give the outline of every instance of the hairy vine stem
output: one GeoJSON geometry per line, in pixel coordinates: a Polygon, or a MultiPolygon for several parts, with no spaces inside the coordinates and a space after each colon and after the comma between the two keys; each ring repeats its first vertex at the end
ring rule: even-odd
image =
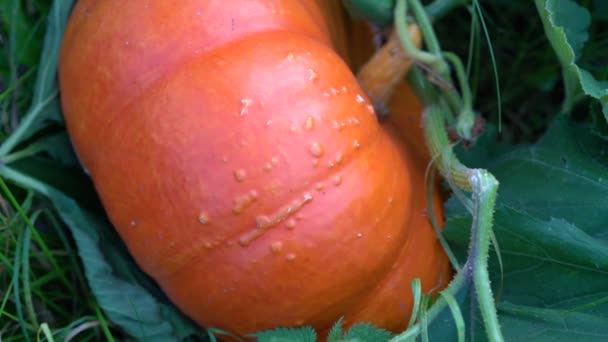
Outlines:
{"type": "MultiPolygon", "coordinates": [[[[471,94],[462,63],[456,55],[441,51],[428,17],[423,10],[419,0],[397,0],[395,11],[395,27],[401,41],[403,50],[413,59],[452,83],[448,66],[452,65],[455,69],[461,95],[455,92],[453,87],[446,89],[433,86],[419,72],[414,75],[412,85],[418,92],[425,104],[424,125],[427,144],[442,176],[458,191],[472,192],[473,218],[469,256],[463,269],[444,292],[448,296],[441,296],[427,314],[426,320],[431,321],[449,304],[445,298],[454,297],[458,291],[462,289],[467,279],[471,278],[488,338],[492,341],[504,341],[499,323],[491,289],[488,268],[489,249],[492,235],[492,222],[498,187],[498,182],[491,173],[482,169],[471,169],[462,164],[454,153],[446,132],[446,120],[451,110],[458,119],[457,128],[462,137],[470,138],[470,131],[474,122],[471,94]],[[421,29],[426,44],[430,51],[421,51],[412,43],[408,33],[407,8],[408,2],[412,7],[412,14],[421,29]]],[[[392,341],[409,341],[420,333],[419,323],[397,337],[392,341]]]]}

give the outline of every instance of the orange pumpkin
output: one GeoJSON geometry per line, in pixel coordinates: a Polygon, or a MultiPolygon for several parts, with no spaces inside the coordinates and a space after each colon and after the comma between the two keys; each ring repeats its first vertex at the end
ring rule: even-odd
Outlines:
{"type": "MultiPolygon", "coordinates": [[[[394,331],[404,328],[412,306],[410,282],[420,277],[425,291],[445,285],[449,279],[449,266],[427,218],[424,175],[427,159],[413,149],[407,132],[399,138],[390,125],[379,125],[367,97],[336,50],[349,51],[345,32],[328,24],[327,19],[337,15],[319,1],[273,0],[229,1],[203,0],[161,1],[80,0],[74,9],[64,38],[59,75],[65,120],[75,148],[84,166],[88,169],[108,215],[140,267],[154,278],[177,306],[202,326],[219,328],[241,335],[275,327],[310,325],[323,332],[343,315],[347,325],[364,320],[394,331]]],[[[412,96],[411,103],[396,99],[392,111],[420,115],[419,105],[412,96]]],[[[435,208],[441,207],[437,193],[435,208]]]]}

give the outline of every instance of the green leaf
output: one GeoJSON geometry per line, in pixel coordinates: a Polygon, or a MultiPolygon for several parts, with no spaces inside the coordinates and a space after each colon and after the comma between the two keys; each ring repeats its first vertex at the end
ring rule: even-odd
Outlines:
{"type": "Polygon", "coordinates": [[[392,23],[393,19],[393,12],[395,5],[395,0],[343,0],[344,5],[353,17],[358,18],[363,18],[374,24],[381,26],[386,26],[392,23]]]}
{"type": "Polygon", "coordinates": [[[271,330],[261,332],[254,334],[258,342],[316,342],[316,333],[313,328],[309,327],[304,327],[302,328],[279,328],[271,330]]]}
{"type": "Polygon", "coordinates": [[[342,326],[343,321],[343,317],[341,317],[333,326],[329,333],[327,338],[327,342],[337,342],[341,341],[343,334],[343,324],[342,326]]]}
{"type": "MultiPolygon", "coordinates": [[[[604,275],[608,270],[608,246],[604,241],[594,238],[572,224],[560,219],[542,220],[507,206],[501,206],[496,210],[495,231],[504,261],[505,287],[502,299],[513,302],[513,296],[518,298],[517,304],[561,306],[566,299],[570,304],[577,295],[582,297],[603,292],[603,288],[608,288],[608,278],[604,275]],[[547,291],[553,287],[560,291],[547,291]]],[[[471,220],[463,217],[459,219],[455,218],[450,220],[450,227],[465,231],[471,220]]],[[[462,243],[456,236],[453,240],[462,243]]],[[[587,302],[583,301],[576,306],[587,302]]],[[[448,235],[454,234],[453,230],[448,235]]]]}
{"type": "Polygon", "coordinates": [[[536,145],[524,148],[505,155],[488,164],[492,171],[501,182],[507,181],[507,185],[502,185],[499,195],[503,203],[542,219],[561,218],[575,225],[587,233],[598,237],[604,235],[606,228],[604,223],[608,221],[608,185],[608,146],[605,141],[589,133],[589,125],[579,125],[560,116],[547,133],[536,145]]]}
{"type": "MultiPolygon", "coordinates": [[[[482,147],[482,154],[495,156],[475,166],[488,168],[500,182],[494,229],[502,257],[504,270],[502,279],[496,257],[492,258],[490,265],[494,293],[498,295],[499,316],[505,338],[510,341],[546,341],[561,338],[565,340],[582,339],[596,341],[608,340],[608,248],[606,223],[608,219],[608,182],[608,145],[606,141],[590,133],[588,125],[578,124],[560,115],[544,137],[536,144],[494,154],[487,152],[493,149],[487,145],[482,147]]],[[[453,197],[446,206],[447,212],[446,236],[463,260],[466,256],[471,223],[470,215],[453,197]]],[[[476,336],[483,336],[483,331],[478,330],[476,336]]],[[[463,154],[476,154],[474,149],[463,154]]]]}
{"type": "Polygon", "coordinates": [[[608,20],[608,3],[604,0],[593,0],[592,5],[593,3],[592,12],[593,16],[599,20],[608,20]]]}
{"type": "Polygon", "coordinates": [[[565,35],[565,41],[557,41],[556,44],[562,44],[560,49],[556,51],[560,59],[563,60],[574,57],[575,60],[579,58],[583,47],[589,36],[588,32],[591,21],[590,13],[585,8],[570,0],[562,1],[548,0],[545,6],[554,29],[560,28],[565,35]],[[571,51],[575,56],[570,56],[571,51]]]}
{"type": "Polygon", "coordinates": [[[558,57],[563,69],[564,84],[566,91],[566,97],[563,104],[562,112],[569,112],[578,98],[581,92],[598,100],[602,105],[604,115],[608,121],[608,81],[595,79],[592,74],[578,65],[577,60],[589,36],[588,33],[591,22],[591,17],[588,11],[583,7],[571,0],[535,0],[536,6],[544,26],[545,32],[558,57]]]}
{"type": "Polygon", "coordinates": [[[47,28],[42,55],[38,68],[36,83],[33,92],[33,99],[30,107],[19,126],[0,147],[0,157],[6,155],[12,151],[14,147],[40,130],[50,122],[61,122],[62,118],[60,110],[58,97],[57,76],[56,76],[61,44],[65,27],[73,2],[72,0],[54,1],[49,15],[47,28]]]}
{"type": "Polygon", "coordinates": [[[508,335],[513,336],[517,333],[518,337],[509,341],[576,341],[584,339],[587,342],[597,341],[598,342],[608,340],[608,319],[592,314],[577,312],[570,313],[557,309],[543,309],[507,303],[502,303],[499,307],[504,328],[508,335]]]}
{"type": "Polygon", "coordinates": [[[40,156],[34,156],[16,161],[8,164],[10,168],[19,172],[27,175],[55,189],[61,189],[62,193],[78,202],[80,206],[89,211],[102,212],[102,208],[96,193],[93,190],[93,184],[90,178],[85,175],[80,168],[74,165],[66,165],[54,159],[44,158],[40,156]]]}
{"type": "Polygon", "coordinates": [[[14,51],[10,51],[12,58],[17,64],[29,67],[33,66],[37,61],[38,57],[37,53],[41,43],[39,36],[40,31],[43,27],[38,23],[32,23],[23,11],[23,1],[19,0],[14,0],[10,1],[7,0],[0,2],[0,24],[5,32],[11,32],[8,40],[14,40],[14,51]]]}
{"type": "Polygon", "coordinates": [[[18,151],[16,151],[4,157],[3,162],[9,164],[22,159],[43,153],[45,153],[53,159],[67,166],[78,166],[79,162],[72,148],[67,132],[61,130],[60,132],[44,136],[38,139],[28,146],[18,151]]]}
{"type": "Polygon", "coordinates": [[[606,141],[608,141],[608,123],[605,119],[603,114],[601,113],[601,109],[599,105],[595,104],[591,106],[590,105],[591,119],[593,123],[592,133],[606,141]]]}
{"type": "Polygon", "coordinates": [[[124,265],[122,272],[117,272],[117,266],[109,263],[107,253],[122,254],[122,260],[128,260],[123,253],[107,241],[103,241],[103,232],[108,232],[110,228],[106,221],[83,210],[74,201],[62,196],[52,196],[52,200],[61,217],[71,229],[72,233],[77,245],[81,260],[85,267],[85,272],[91,288],[104,312],[113,323],[118,325],[132,336],[149,341],[178,341],[180,336],[163,316],[163,305],[143,287],[139,285],[131,279],[124,277],[125,272],[139,272],[135,267],[124,265]]]}
{"type": "Polygon", "coordinates": [[[182,315],[177,310],[167,299],[159,288],[138,268],[118,236],[104,217],[83,208],[75,201],[61,192],[35,178],[4,165],[0,170],[0,175],[26,189],[32,189],[46,196],[53,204],[59,215],[69,228],[75,241],[89,286],[99,305],[112,323],[118,326],[131,336],[146,341],[181,341],[188,336],[198,336],[202,338],[207,335],[182,315]]]}
{"type": "Polygon", "coordinates": [[[61,131],[61,132],[46,136],[40,139],[33,144],[39,145],[41,152],[46,152],[52,159],[57,161],[66,166],[79,166],[80,164],[72,148],[70,139],[66,131],[61,131]]]}
{"type": "Polygon", "coordinates": [[[378,341],[378,342],[387,341],[392,338],[393,334],[385,330],[376,327],[368,323],[362,323],[353,325],[344,336],[344,341],[353,342],[378,341]]]}
{"type": "MultiPolygon", "coordinates": [[[[499,242],[504,262],[504,287],[498,304],[499,316],[505,338],[510,341],[516,341],[534,338],[534,341],[550,340],[556,336],[560,336],[566,340],[566,336],[578,337],[599,341],[608,339],[608,305],[602,302],[608,295],[605,290],[608,286],[608,249],[605,243],[588,235],[573,225],[562,220],[543,221],[507,207],[501,207],[496,211],[495,233],[499,242]],[[588,317],[593,317],[595,322],[603,322],[603,324],[588,326],[588,317]],[[591,303],[590,308],[585,310],[579,309],[591,303]],[[513,310],[516,305],[520,310],[513,310]]],[[[469,218],[450,219],[448,236],[454,237],[453,242],[461,246],[466,246],[467,238],[460,233],[467,231],[470,224],[469,218]]],[[[494,276],[493,282],[497,290],[501,280],[498,266],[495,259],[490,271],[494,276]]],[[[483,331],[478,328],[478,335],[483,335],[483,331]]]]}
{"type": "MultiPolygon", "coordinates": [[[[368,323],[361,323],[353,325],[346,333],[343,333],[343,318],[340,318],[333,326],[328,335],[326,340],[329,342],[355,342],[376,341],[380,342],[390,340],[394,335],[390,332],[376,327],[368,323]]],[[[311,341],[316,341],[316,333],[312,327],[303,327],[301,328],[280,328],[265,331],[254,334],[253,336],[257,337],[259,342],[275,342],[300,341],[304,342],[311,341]]]]}

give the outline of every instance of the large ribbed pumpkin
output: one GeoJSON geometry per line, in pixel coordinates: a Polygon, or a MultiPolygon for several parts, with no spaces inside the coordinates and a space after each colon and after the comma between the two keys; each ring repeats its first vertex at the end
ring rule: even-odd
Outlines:
{"type": "MultiPolygon", "coordinates": [[[[370,102],[335,47],[347,52],[346,34],[327,19],[336,17],[325,1],[267,0],[182,0],[178,2],[159,0],[80,0],[74,9],[65,36],[60,63],[61,98],[68,130],[78,155],[91,176],[110,219],[141,268],[153,277],[176,305],[202,326],[219,328],[242,335],[273,327],[311,325],[323,332],[343,315],[347,324],[366,321],[394,331],[404,328],[412,306],[410,282],[420,277],[425,291],[447,283],[450,268],[427,218],[424,173],[428,161],[412,146],[421,146],[419,133],[400,132],[401,138],[378,123],[370,102]]],[[[417,119],[421,108],[407,88],[395,96],[392,110],[417,119]]],[[[441,207],[437,195],[434,206],[441,207]]]]}

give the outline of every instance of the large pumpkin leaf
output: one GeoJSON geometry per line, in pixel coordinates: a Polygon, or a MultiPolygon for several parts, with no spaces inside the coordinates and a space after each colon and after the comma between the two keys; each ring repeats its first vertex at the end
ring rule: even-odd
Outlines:
{"type": "Polygon", "coordinates": [[[462,159],[473,167],[486,167],[500,180],[499,202],[543,220],[554,218],[560,218],[573,224],[583,231],[596,237],[600,237],[608,232],[606,225],[608,221],[608,203],[603,199],[608,198],[608,146],[606,142],[589,132],[589,126],[578,125],[573,121],[560,117],[554,123],[548,132],[535,144],[508,151],[503,147],[498,146],[499,153],[489,151],[488,144],[491,139],[484,140],[484,146],[479,147],[487,158],[471,158],[478,153],[476,149],[461,153],[462,159]]]}
{"type": "MultiPolygon", "coordinates": [[[[560,116],[549,131],[537,144],[502,153],[475,166],[487,167],[500,181],[500,187],[494,229],[503,263],[502,273],[496,258],[491,259],[490,271],[493,276],[494,293],[498,295],[498,310],[505,338],[510,341],[528,340],[545,341],[558,339],[570,340],[581,338],[592,341],[604,341],[608,338],[608,245],[605,239],[608,232],[608,204],[605,200],[608,196],[608,185],[604,183],[608,176],[608,143],[590,133],[587,126],[581,126],[560,116]]],[[[464,260],[469,239],[471,220],[468,213],[454,198],[447,205],[446,236],[464,260]]],[[[476,337],[483,338],[485,334],[472,321],[476,337]]],[[[476,154],[474,149],[466,154],[476,154]]]]}
{"type": "MultiPolygon", "coordinates": [[[[581,92],[598,100],[602,104],[604,116],[608,121],[608,80],[597,80],[593,74],[579,65],[579,61],[583,48],[589,37],[589,28],[591,24],[591,15],[585,8],[570,0],[535,0],[537,10],[543,22],[546,34],[558,57],[563,69],[564,84],[566,91],[566,97],[564,101],[564,111],[569,112],[581,92]]],[[[594,4],[598,9],[603,5],[594,4]]]]}

